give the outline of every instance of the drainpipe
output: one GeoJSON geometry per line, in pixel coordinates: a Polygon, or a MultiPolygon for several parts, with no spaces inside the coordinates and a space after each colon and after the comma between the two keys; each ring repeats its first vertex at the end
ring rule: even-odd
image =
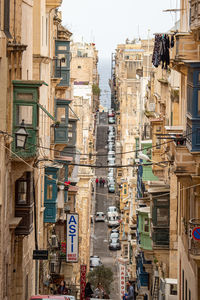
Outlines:
{"type": "Polygon", "coordinates": [[[16,21],[16,0],[14,0],[14,44],[16,44],[16,27],[15,29],[16,21]]]}
{"type": "MultiPolygon", "coordinates": [[[[34,209],[34,221],[35,237],[35,250],[38,250],[38,240],[37,233],[38,235],[37,228],[37,222],[36,205],[36,201],[35,190],[35,186],[34,171],[33,174],[33,193],[34,209]]],[[[38,260],[35,260],[35,293],[37,296],[38,292],[38,260]]]]}

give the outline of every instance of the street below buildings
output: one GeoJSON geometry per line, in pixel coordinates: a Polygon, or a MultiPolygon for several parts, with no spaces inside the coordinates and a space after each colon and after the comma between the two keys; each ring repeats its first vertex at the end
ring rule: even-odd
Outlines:
{"type": "MultiPolygon", "coordinates": [[[[108,246],[109,246],[109,229],[106,222],[96,222],[94,226],[93,247],[93,255],[98,255],[105,267],[111,268],[113,272],[113,276],[114,280],[111,289],[110,299],[119,299],[119,288],[118,265],[117,258],[119,251],[110,251],[108,246]]],[[[107,113],[103,113],[99,113],[99,123],[97,126],[97,142],[96,146],[97,154],[105,154],[105,156],[97,156],[96,165],[107,165],[107,150],[106,146],[107,142],[107,130],[108,128],[107,113]]],[[[108,193],[107,186],[106,183],[104,187],[97,186],[96,191],[96,207],[95,205],[96,212],[100,210],[106,214],[108,206],[116,205],[117,198],[115,193],[108,193]]],[[[99,180],[100,177],[107,179],[107,169],[101,168],[96,170],[96,176],[99,180]]]]}

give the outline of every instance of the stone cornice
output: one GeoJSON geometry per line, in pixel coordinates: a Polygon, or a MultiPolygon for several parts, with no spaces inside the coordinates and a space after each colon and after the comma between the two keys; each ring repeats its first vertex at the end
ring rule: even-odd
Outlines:
{"type": "Polygon", "coordinates": [[[49,9],[54,9],[60,6],[61,6],[62,2],[62,0],[46,0],[46,7],[49,9]]]}

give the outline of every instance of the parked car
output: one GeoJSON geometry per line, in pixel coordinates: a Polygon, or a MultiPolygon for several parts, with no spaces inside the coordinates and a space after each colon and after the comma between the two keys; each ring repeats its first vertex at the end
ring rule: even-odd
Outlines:
{"type": "Polygon", "coordinates": [[[108,192],[110,193],[114,193],[115,191],[115,185],[113,184],[109,184],[108,187],[108,192]]]}
{"type": "Polygon", "coordinates": [[[115,157],[108,157],[107,160],[107,162],[111,162],[115,163],[115,157]]]}
{"type": "Polygon", "coordinates": [[[118,238],[112,238],[109,244],[109,250],[120,250],[121,248],[120,242],[118,238]]]}
{"type": "Polygon", "coordinates": [[[108,134],[108,136],[114,136],[115,138],[115,132],[114,131],[110,131],[108,134]]]}
{"type": "Polygon", "coordinates": [[[108,123],[111,124],[115,124],[115,118],[113,117],[109,117],[108,119],[108,123]]]}
{"type": "Polygon", "coordinates": [[[110,237],[110,241],[112,238],[116,238],[119,239],[119,232],[112,232],[111,230],[110,237]]]}
{"type": "Polygon", "coordinates": [[[115,178],[114,177],[110,177],[108,180],[108,186],[113,184],[114,186],[115,184],[115,178]]]}
{"type": "Polygon", "coordinates": [[[119,216],[117,215],[109,214],[107,220],[108,220],[108,224],[107,222],[108,227],[115,227],[119,226],[119,216]]]}
{"type": "Polygon", "coordinates": [[[111,173],[109,174],[114,174],[114,168],[108,168],[108,174],[111,173]]]}
{"type": "Polygon", "coordinates": [[[116,214],[117,213],[118,215],[118,210],[116,206],[109,206],[107,209],[107,213],[115,213],[116,214]]]}
{"type": "Polygon", "coordinates": [[[118,233],[119,235],[119,229],[115,228],[112,228],[111,231],[111,233],[118,233]]]}
{"type": "Polygon", "coordinates": [[[115,127],[110,125],[109,124],[107,132],[109,133],[110,132],[115,132],[115,127]]]}
{"type": "Polygon", "coordinates": [[[115,145],[113,144],[108,144],[107,148],[109,152],[110,151],[114,151],[115,149],[115,145]]]}
{"type": "Polygon", "coordinates": [[[115,164],[115,158],[111,158],[113,159],[109,159],[108,162],[108,166],[114,166],[115,164]]]}
{"type": "Polygon", "coordinates": [[[101,260],[99,256],[93,255],[95,256],[90,256],[90,270],[92,270],[96,267],[103,265],[102,264],[101,260]]]}
{"type": "Polygon", "coordinates": [[[114,111],[111,109],[109,109],[108,112],[108,117],[114,117],[115,115],[114,111]]]}
{"type": "Polygon", "coordinates": [[[112,142],[114,142],[115,138],[114,136],[108,136],[107,143],[112,142]]]}
{"type": "Polygon", "coordinates": [[[104,222],[105,220],[105,214],[102,212],[97,212],[95,216],[95,222],[104,222]]]}
{"type": "Polygon", "coordinates": [[[115,151],[108,151],[108,158],[115,158],[115,151]]]}

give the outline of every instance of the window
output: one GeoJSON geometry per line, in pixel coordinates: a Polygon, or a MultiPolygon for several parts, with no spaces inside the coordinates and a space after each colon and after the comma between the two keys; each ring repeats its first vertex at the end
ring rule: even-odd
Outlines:
{"type": "Polygon", "coordinates": [[[149,220],[150,219],[146,218],[144,220],[144,232],[149,232],[149,220]]]}
{"type": "Polygon", "coordinates": [[[25,181],[19,181],[18,186],[18,204],[26,204],[27,190],[27,182],[25,181]]]}
{"type": "Polygon", "coordinates": [[[198,90],[198,115],[200,115],[200,90],[198,90]]]}
{"type": "Polygon", "coordinates": [[[169,209],[167,208],[163,208],[159,207],[161,208],[157,208],[157,225],[168,225],[168,217],[169,209]]]}
{"type": "Polygon", "coordinates": [[[124,245],[123,251],[124,249],[123,253],[124,251],[124,257],[128,257],[128,245],[124,245]]]}
{"type": "Polygon", "coordinates": [[[58,58],[57,63],[59,66],[60,67],[66,67],[67,65],[67,61],[64,54],[62,53],[58,53],[57,56],[58,58]]]}
{"type": "Polygon", "coordinates": [[[52,199],[52,195],[53,187],[52,185],[47,185],[47,200],[50,199],[51,200],[52,199]]]}
{"type": "Polygon", "coordinates": [[[17,114],[16,118],[17,116],[16,124],[19,125],[23,122],[21,121],[24,120],[24,124],[27,125],[31,126],[33,121],[32,122],[33,118],[33,106],[17,105],[17,114]]]}
{"type": "Polygon", "coordinates": [[[171,284],[170,287],[170,295],[177,295],[177,285],[175,284],[171,284]]]}
{"type": "Polygon", "coordinates": [[[66,123],[66,119],[65,116],[66,112],[65,107],[57,107],[57,115],[56,120],[62,124],[65,124],[66,123]]]}
{"type": "Polygon", "coordinates": [[[156,128],[156,132],[161,132],[161,126],[157,126],[156,128]]]}
{"type": "Polygon", "coordinates": [[[78,69],[81,69],[81,66],[79,64],[78,69]]]}
{"type": "Polygon", "coordinates": [[[19,100],[23,100],[28,101],[31,100],[29,101],[33,100],[33,93],[17,93],[17,95],[16,99],[19,100]]]}
{"type": "Polygon", "coordinates": [[[156,141],[156,149],[161,149],[161,144],[160,139],[157,138],[156,141]]]}
{"type": "Polygon", "coordinates": [[[124,195],[128,194],[127,193],[127,190],[125,188],[124,190],[124,195]]]}
{"type": "Polygon", "coordinates": [[[31,172],[25,172],[24,176],[20,178],[16,181],[15,190],[15,195],[16,205],[27,205],[30,203],[31,193],[30,189],[31,187],[31,172]]]}

